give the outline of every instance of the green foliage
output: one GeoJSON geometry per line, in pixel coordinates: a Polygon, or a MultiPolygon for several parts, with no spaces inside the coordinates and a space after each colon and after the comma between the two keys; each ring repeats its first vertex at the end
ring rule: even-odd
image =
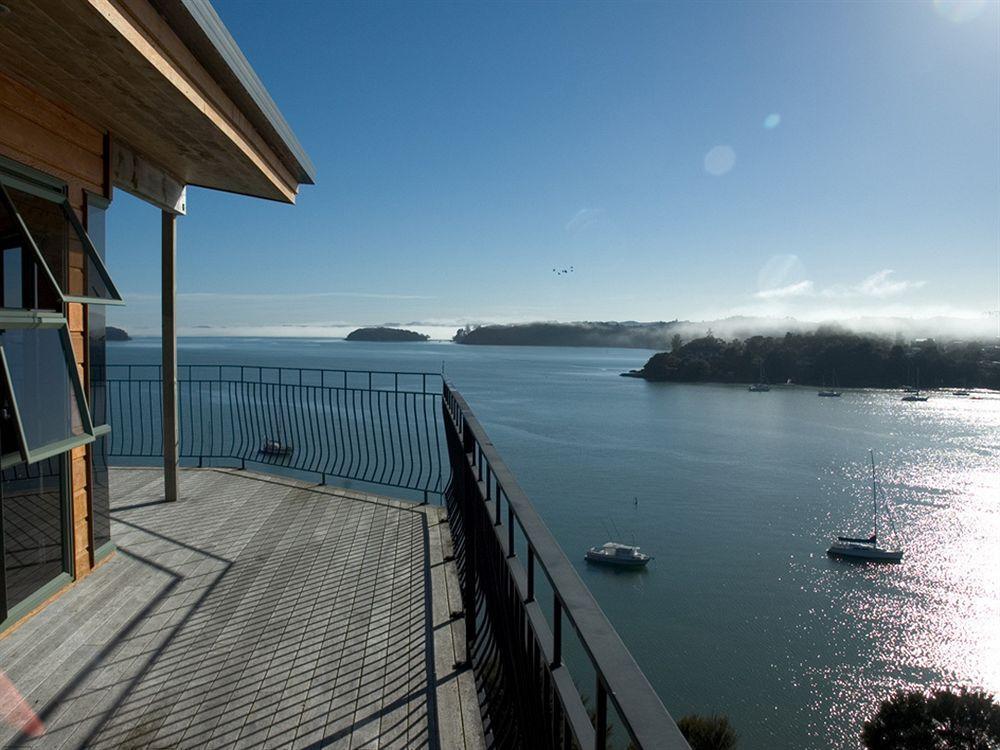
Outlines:
{"type": "Polygon", "coordinates": [[[727,341],[710,336],[695,339],[670,351],[654,355],[637,374],[650,380],[689,382],[703,381],[737,383],[757,382],[762,364],[769,382],[780,383],[790,379],[793,383],[812,385],[835,384],[842,387],[895,387],[919,383],[923,387],[973,387],[1000,388],[1000,353],[981,343],[954,343],[943,346],[929,340],[913,346],[894,343],[889,339],[864,336],[823,328],[815,333],[801,334],[789,333],[782,337],[755,336],[744,340],[727,341]]]}
{"type": "Polygon", "coordinates": [[[679,729],[693,750],[731,750],[736,747],[737,735],[726,716],[717,714],[709,715],[690,714],[680,718],[677,723],[679,729]]]}
{"type": "Polygon", "coordinates": [[[898,691],[890,698],[882,702],[876,715],[864,724],[861,738],[867,750],[997,750],[1000,746],[1000,706],[993,700],[993,696],[981,691],[969,691],[964,688],[959,692],[939,689],[928,694],[918,691],[898,691]]]}

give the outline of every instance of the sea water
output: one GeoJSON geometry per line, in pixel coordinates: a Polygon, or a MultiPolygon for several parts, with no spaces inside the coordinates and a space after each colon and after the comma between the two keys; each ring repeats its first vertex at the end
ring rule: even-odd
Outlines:
{"type": "MultiPolygon", "coordinates": [[[[966,685],[1000,692],[1000,394],[974,399],[935,394],[925,403],[901,403],[899,393],[872,390],[846,391],[840,399],[819,398],[811,387],[776,387],[767,393],[749,393],[745,386],[658,384],[618,376],[641,365],[651,353],[639,350],[463,346],[447,343],[385,344],[334,340],[191,338],[179,343],[180,362],[441,372],[461,391],[672,714],[721,712],[730,716],[744,748],[858,748],[861,724],[895,688],[966,685]],[[857,565],[829,559],[824,551],[837,533],[865,536],[872,531],[869,449],[873,449],[905,557],[900,565],[857,565]],[[646,570],[625,574],[585,564],[584,550],[607,540],[616,534],[656,557],[646,570]]],[[[158,339],[111,344],[111,363],[155,363],[159,357],[158,339]]],[[[880,534],[891,530],[884,515],[880,534]]]]}

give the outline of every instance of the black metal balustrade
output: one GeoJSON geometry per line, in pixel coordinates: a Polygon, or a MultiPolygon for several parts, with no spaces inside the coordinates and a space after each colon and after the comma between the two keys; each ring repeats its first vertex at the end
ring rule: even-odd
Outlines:
{"type": "Polygon", "coordinates": [[[683,736],[609,621],[508,469],[462,396],[445,382],[443,409],[452,476],[445,494],[463,597],[468,659],[475,670],[487,732],[494,748],[572,748],[604,750],[610,744],[609,700],[628,738],[616,737],[618,747],[672,750],[689,748],[683,736]],[[594,675],[591,711],[563,659],[570,635],[574,635],[594,675]],[[547,618],[538,594],[539,571],[547,580],[552,618],[547,618]]]}
{"type": "MultiPolygon", "coordinates": [[[[444,485],[444,456],[440,422],[441,376],[433,373],[414,373],[217,365],[182,365],[178,372],[180,458],[203,464],[253,466],[300,473],[320,479],[338,478],[415,492],[425,500],[442,493],[444,485]]],[[[162,379],[160,367],[153,365],[108,365],[105,393],[111,431],[107,451],[108,458],[155,461],[162,458],[162,379]]]]}
{"type": "MultiPolygon", "coordinates": [[[[462,593],[466,635],[466,661],[474,670],[490,748],[639,749],[683,750],[688,746],[664,706],[504,462],[462,396],[437,374],[190,364],[179,369],[179,429],[181,459],[304,473],[324,480],[334,477],[401,489],[427,498],[444,494],[462,593]],[[580,688],[579,662],[591,688],[580,688]],[[450,463],[450,479],[444,487],[445,461],[450,463]]],[[[106,388],[94,394],[95,400],[105,399],[112,431],[105,440],[108,457],[153,462],[162,458],[161,368],[154,365],[116,365],[107,367],[106,388]]]]}

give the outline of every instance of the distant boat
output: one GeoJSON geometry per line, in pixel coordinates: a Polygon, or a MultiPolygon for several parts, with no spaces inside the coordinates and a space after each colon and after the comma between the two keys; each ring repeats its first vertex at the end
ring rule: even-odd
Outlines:
{"type": "Polygon", "coordinates": [[[832,389],[827,389],[824,382],[824,388],[818,392],[818,397],[841,397],[842,393],[836,389],[836,373],[834,370],[833,375],[832,389]]]}
{"type": "Polygon", "coordinates": [[[286,456],[290,455],[294,452],[294,448],[292,446],[283,444],[280,441],[267,439],[264,442],[259,452],[267,455],[280,456],[286,456]]]}
{"type": "Polygon", "coordinates": [[[862,538],[843,536],[838,536],[837,541],[828,548],[827,554],[832,557],[860,560],[891,562],[900,562],[903,556],[903,550],[880,547],[878,541],[878,497],[880,490],[875,472],[874,453],[870,451],[872,474],[873,532],[869,537],[862,538]]]}
{"type": "Polygon", "coordinates": [[[590,548],[584,558],[589,562],[614,566],[635,568],[645,566],[653,557],[640,552],[638,546],[627,545],[615,542],[606,542],[603,546],[590,548]]]}
{"type": "Polygon", "coordinates": [[[767,384],[763,362],[760,363],[759,381],[756,383],[749,386],[748,389],[751,392],[766,392],[770,391],[770,385],[767,384]]]}
{"type": "Polygon", "coordinates": [[[952,395],[957,396],[965,397],[970,395],[970,391],[963,389],[952,391],[952,395]]]}
{"type": "Polygon", "coordinates": [[[908,402],[925,402],[928,400],[928,396],[922,395],[920,394],[919,383],[919,368],[916,369],[916,385],[904,387],[904,391],[908,394],[901,399],[901,401],[908,402]]]}

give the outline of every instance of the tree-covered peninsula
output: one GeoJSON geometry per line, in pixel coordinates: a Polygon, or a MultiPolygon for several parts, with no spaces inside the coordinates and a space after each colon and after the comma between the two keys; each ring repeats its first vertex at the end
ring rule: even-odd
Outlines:
{"type": "Polygon", "coordinates": [[[789,333],[781,337],[754,336],[743,340],[725,340],[709,335],[684,343],[675,338],[673,350],[653,355],[642,368],[622,374],[652,381],[752,383],[764,378],[767,382],[850,387],[897,387],[914,384],[924,388],[941,387],[1000,388],[1000,347],[993,343],[975,342],[940,343],[930,339],[904,341],[823,329],[813,333],[789,333]]]}
{"type": "Polygon", "coordinates": [[[556,346],[660,349],[666,346],[678,322],[589,322],[567,323],[544,322],[500,325],[486,325],[459,329],[453,339],[455,343],[473,345],[556,346]]]}
{"type": "Polygon", "coordinates": [[[345,339],[349,341],[398,342],[428,341],[429,336],[410,330],[388,327],[363,327],[350,332],[345,339]]]}

